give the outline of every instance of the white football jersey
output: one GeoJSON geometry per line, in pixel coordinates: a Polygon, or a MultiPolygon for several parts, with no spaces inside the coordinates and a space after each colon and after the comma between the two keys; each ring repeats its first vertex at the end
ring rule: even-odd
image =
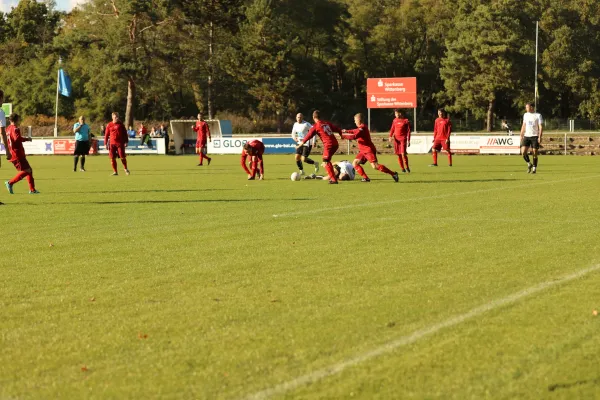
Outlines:
{"type": "Polygon", "coordinates": [[[6,127],[6,118],[4,110],[0,109],[0,128],[2,127],[6,127]]]}
{"type": "Polygon", "coordinates": [[[336,164],[340,167],[340,178],[342,174],[346,174],[350,177],[350,181],[355,179],[355,170],[351,162],[345,161],[341,161],[336,164]]]}
{"type": "Polygon", "coordinates": [[[541,114],[537,113],[530,113],[528,112],[523,115],[523,120],[525,124],[525,132],[524,136],[529,137],[535,137],[539,136],[539,127],[543,125],[543,120],[541,114]]]}
{"type": "MultiPolygon", "coordinates": [[[[297,141],[300,141],[304,139],[304,138],[312,127],[312,125],[306,121],[302,121],[301,123],[296,122],[293,127],[292,134],[292,138],[297,141]]],[[[315,136],[307,143],[303,145],[314,145],[315,140],[315,136]]]]}

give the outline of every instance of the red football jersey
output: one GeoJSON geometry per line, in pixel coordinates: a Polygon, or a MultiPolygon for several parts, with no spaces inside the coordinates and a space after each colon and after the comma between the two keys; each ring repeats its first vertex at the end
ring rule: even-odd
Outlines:
{"type": "Polygon", "coordinates": [[[12,159],[18,159],[25,158],[26,155],[24,149],[23,144],[26,140],[22,137],[20,133],[20,129],[14,125],[11,125],[6,128],[8,143],[12,159]]]}
{"type": "Polygon", "coordinates": [[[451,122],[449,118],[436,118],[434,126],[434,141],[444,141],[449,140],[452,130],[452,126],[451,122]]]}
{"type": "Polygon", "coordinates": [[[140,127],[138,131],[138,133],[141,137],[142,136],[146,134],[147,134],[147,130],[146,127],[140,127]]]}
{"type": "Polygon", "coordinates": [[[342,135],[346,139],[353,140],[357,140],[358,147],[360,152],[371,152],[376,153],[376,149],[371,139],[369,130],[367,126],[363,123],[357,128],[352,130],[348,130],[348,133],[342,135]]]}
{"type": "Polygon", "coordinates": [[[210,137],[210,130],[207,122],[205,121],[197,121],[195,127],[193,128],[197,133],[197,143],[204,143],[206,142],[208,137],[210,137]]]}
{"type": "Polygon", "coordinates": [[[392,136],[397,140],[410,140],[411,132],[410,123],[408,119],[404,118],[394,118],[393,122],[391,127],[389,136],[392,137],[392,136]]]}
{"type": "Polygon", "coordinates": [[[313,136],[318,135],[322,142],[325,147],[332,147],[338,145],[338,142],[334,135],[334,132],[341,134],[341,129],[329,122],[320,120],[314,124],[302,141],[302,145],[303,144],[309,141],[313,136]]]}
{"type": "Polygon", "coordinates": [[[128,137],[126,129],[122,122],[118,121],[115,123],[111,122],[106,126],[105,133],[104,144],[110,142],[111,145],[124,145],[128,143],[128,137]]]}

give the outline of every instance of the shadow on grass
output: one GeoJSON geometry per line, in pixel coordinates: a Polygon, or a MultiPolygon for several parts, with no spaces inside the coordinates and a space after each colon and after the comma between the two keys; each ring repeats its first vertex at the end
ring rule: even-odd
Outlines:
{"type": "Polygon", "coordinates": [[[116,201],[96,201],[74,202],[55,202],[33,203],[24,202],[19,204],[35,205],[39,206],[50,205],[104,205],[141,204],[168,204],[201,203],[234,203],[276,201],[313,201],[317,198],[299,198],[285,199],[261,198],[263,199],[256,198],[251,199],[201,199],[179,200],[138,200],[116,201]]]}
{"type": "Polygon", "coordinates": [[[218,189],[214,188],[212,189],[149,189],[145,190],[141,189],[137,190],[131,190],[99,191],[70,191],[60,192],[60,194],[109,194],[132,193],[186,193],[203,192],[224,191],[228,191],[241,190],[239,189],[218,189]]]}
{"type": "Polygon", "coordinates": [[[578,386],[590,384],[599,385],[600,383],[600,378],[598,378],[594,379],[582,380],[569,383],[559,384],[555,384],[549,385],[548,389],[550,392],[554,392],[558,389],[569,389],[578,386]]]}
{"type": "Polygon", "coordinates": [[[524,179],[509,178],[505,179],[500,178],[496,179],[471,179],[473,180],[465,179],[439,180],[423,181],[404,181],[400,178],[400,183],[409,184],[427,184],[450,183],[474,183],[497,182],[504,182],[519,181],[523,181],[524,179]]]}

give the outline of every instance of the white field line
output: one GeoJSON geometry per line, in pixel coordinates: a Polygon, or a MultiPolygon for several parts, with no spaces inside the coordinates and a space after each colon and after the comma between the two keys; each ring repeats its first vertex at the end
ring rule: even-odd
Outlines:
{"type": "Polygon", "coordinates": [[[515,303],[520,300],[538,293],[552,287],[566,283],[582,277],[596,271],[600,270],[599,264],[554,280],[547,281],[500,299],[495,300],[475,308],[463,314],[455,316],[444,321],[416,331],[408,335],[400,337],[364,353],[355,356],[346,360],[315,371],[245,397],[249,400],[264,400],[276,395],[280,395],[342,372],[346,369],[391,352],[399,348],[413,343],[425,337],[433,335],[443,329],[451,327],[479,316],[490,311],[515,303]]]}
{"type": "Polygon", "coordinates": [[[399,199],[376,202],[346,205],[344,206],[305,210],[287,213],[273,214],[273,218],[281,218],[302,215],[313,214],[357,208],[376,206],[415,201],[446,198],[454,196],[469,195],[489,192],[502,191],[521,188],[527,188],[535,186],[559,183],[588,179],[598,178],[600,175],[592,175],[589,176],[559,180],[536,182],[532,182],[520,185],[499,187],[462,192],[447,193],[438,195],[399,199]]]}

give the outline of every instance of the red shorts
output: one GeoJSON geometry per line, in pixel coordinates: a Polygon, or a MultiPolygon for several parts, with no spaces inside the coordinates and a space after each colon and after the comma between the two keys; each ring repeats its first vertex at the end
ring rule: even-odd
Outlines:
{"type": "Polygon", "coordinates": [[[332,157],[338,149],[340,145],[336,144],[334,145],[329,147],[325,147],[323,150],[322,160],[325,162],[330,162],[332,157]]]}
{"type": "Polygon", "coordinates": [[[444,140],[440,141],[435,141],[432,147],[432,150],[440,151],[441,149],[448,151],[446,152],[450,152],[450,141],[447,142],[444,140]]]}
{"type": "Polygon", "coordinates": [[[394,151],[396,155],[406,154],[407,150],[407,142],[408,142],[406,138],[403,138],[399,140],[395,138],[394,139],[394,151]]]}
{"type": "Polygon", "coordinates": [[[15,159],[11,159],[11,161],[15,167],[18,171],[24,171],[30,169],[31,169],[30,164],[29,164],[27,159],[25,158],[19,158],[15,159]]]}
{"type": "Polygon", "coordinates": [[[375,153],[371,151],[361,151],[356,155],[355,160],[359,160],[360,164],[363,164],[367,162],[367,161],[371,163],[376,163],[378,162],[377,158],[376,153],[375,153]]]}
{"type": "Polygon", "coordinates": [[[115,145],[111,144],[110,146],[109,153],[109,158],[112,159],[119,157],[117,158],[125,159],[126,157],[125,149],[125,145],[115,145]]]}
{"type": "Polygon", "coordinates": [[[197,140],[196,147],[197,148],[202,148],[207,146],[207,141],[199,142],[197,140]]]}

